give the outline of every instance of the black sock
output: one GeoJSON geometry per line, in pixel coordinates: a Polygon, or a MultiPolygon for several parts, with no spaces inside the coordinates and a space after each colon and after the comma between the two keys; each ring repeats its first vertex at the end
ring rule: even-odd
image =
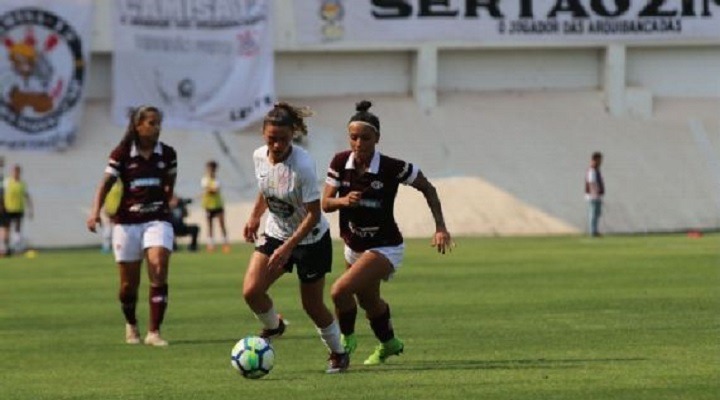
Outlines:
{"type": "Polygon", "coordinates": [[[384,313],[377,317],[370,319],[370,324],[373,331],[378,340],[382,343],[384,343],[391,339],[395,337],[393,328],[392,323],[390,317],[390,308],[388,304],[387,309],[384,313]]]}
{"type": "Polygon", "coordinates": [[[338,313],[338,321],[340,328],[341,333],[346,336],[354,333],[356,319],[357,313],[357,307],[353,307],[353,310],[338,313]]]}

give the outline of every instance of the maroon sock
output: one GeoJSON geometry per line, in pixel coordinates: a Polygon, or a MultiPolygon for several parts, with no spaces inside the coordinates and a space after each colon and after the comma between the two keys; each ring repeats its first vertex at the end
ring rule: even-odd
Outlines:
{"type": "Polygon", "coordinates": [[[121,303],[121,309],[125,318],[127,323],[133,325],[137,325],[136,313],[137,295],[135,294],[126,294],[122,293],[118,296],[121,303]]]}
{"type": "Polygon", "coordinates": [[[338,321],[340,328],[341,333],[346,336],[354,333],[356,317],[357,315],[357,307],[353,307],[350,311],[338,312],[338,321]]]}
{"type": "Polygon", "coordinates": [[[370,324],[373,331],[375,335],[381,343],[384,343],[391,339],[395,337],[390,316],[390,308],[388,304],[387,309],[384,313],[377,317],[370,319],[370,324]]]}
{"type": "Polygon", "coordinates": [[[162,323],[167,306],[168,300],[168,285],[164,285],[159,287],[150,287],[149,305],[150,307],[150,324],[147,330],[154,332],[159,330],[162,323]]]}

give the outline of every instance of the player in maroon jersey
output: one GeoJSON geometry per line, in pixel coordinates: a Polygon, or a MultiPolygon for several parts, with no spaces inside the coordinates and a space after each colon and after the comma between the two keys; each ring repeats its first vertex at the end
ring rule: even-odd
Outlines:
{"type": "Polygon", "coordinates": [[[340,326],[344,345],[350,354],[357,346],[354,330],[358,302],[364,310],[374,333],[380,342],[375,351],[364,363],[369,366],[383,363],[390,356],[400,354],[404,348],[403,342],[395,336],[391,322],[389,305],[380,297],[380,285],[383,280],[388,280],[400,266],[404,251],[403,238],[394,219],[394,203],[400,183],[409,185],[422,192],[433,215],[436,230],[431,243],[442,254],[451,249],[452,243],[451,237],[446,228],[440,202],[435,188],[415,165],[380,154],[376,149],[380,136],[380,125],[378,117],[368,111],[371,105],[367,100],[356,105],[357,113],[351,117],[348,127],[350,150],[337,153],[330,164],[322,200],[323,212],[333,212],[339,209],[340,233],[345,243],[345,257],[347,269],[333,284],[331,292],[340,326]]]}
{"type": "Polygon", "coordinates": [[[126,343],[131,344],[140,344],[140,337],[135,314],[142,261],[146,260],[150,285],[149,297],[150,319],[145,344],[155,346],[167,346],[167,342],[160,335],[160,327],[167,307],[168,295],[167,275],[170,256],[173,246],[173,230],[170,220],[169,201],[172,196],[176,179],[177,165],[176,151],[159,140],[162,117],[160,110],[152,106],[143,106],[131,111],[125,136],[111,153],[104,175],[95,194],[92,210],[86,224],[90,231],[95,232],[100,220],[100,214],[106,194],[119,178],[123,185],[122,199],[114,217],[113,240],[114,256],[119,268],[120,280],[119,298],[126,321],[126,343]]]}

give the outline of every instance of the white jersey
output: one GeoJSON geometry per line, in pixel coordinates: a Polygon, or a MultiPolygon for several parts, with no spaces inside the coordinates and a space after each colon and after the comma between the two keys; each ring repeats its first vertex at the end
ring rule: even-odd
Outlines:
{"type": "MultiPolygon", "coordinates": [[[[253,157],[256,177],[260,191],[264,197],[270,212],[266,221],[265,234],[281,240],[287,240],[297,229],[307,214],[305,204],[321,199],[315,164],[308,152],[300,147],[293,145],[291,153],[285,161],[274,165],[269,162],[267,146],[263,146],[255,150],[253,157]]],[[[329,223],[321,213],[320,221],[299,244],[304,245],[314,243],[321,239],[329,228],[329,223]]]]}

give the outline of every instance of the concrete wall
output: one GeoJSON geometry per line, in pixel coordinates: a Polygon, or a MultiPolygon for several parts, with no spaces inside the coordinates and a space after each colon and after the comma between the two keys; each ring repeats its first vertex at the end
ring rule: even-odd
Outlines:
{"type": "MultiPolygon", "coordinates": [[[[613,59],[622,63],[609,70],[608,46],[600,44],[554,46],[549,48],[536,44],[519,43],[490,47],[463,42],[441,42],[429,44],[371,43],[361,45],[336,43],[330,46],[300,46],[295,41],[293,7],[287,7],[287,0],[274,0],[277,91],[280,97],[306,97],[344,95],[352,93],[399,94],[413,93],[420,104],[425,108],[434,106],[437,93],[444,91],[479,91],[557,89],[572,90],[594,88],[618,92],[607,96],[608,101],[615,99],[623,104],[609,105],[618,115],[625,114],[625,86],[641,87],[653,96],[709,97],[720,99],[720,40],[695,43],[643,46],[618,44],[613,59]]],[[[93,44],[94,51],[88,97],[95,99],[111,97],[109,54],[112,50],[111,1],[97,0],[93,44]]]]}

